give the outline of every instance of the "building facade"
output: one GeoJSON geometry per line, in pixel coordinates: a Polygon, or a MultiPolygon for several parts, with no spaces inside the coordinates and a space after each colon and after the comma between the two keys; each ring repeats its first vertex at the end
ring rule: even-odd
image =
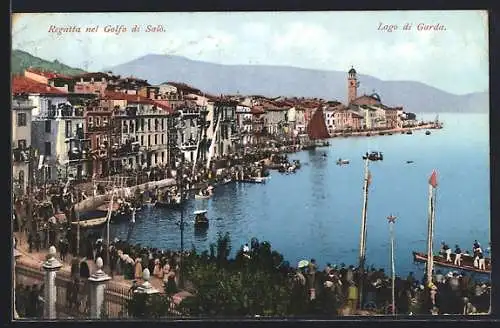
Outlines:
{"type": "Polygon", "coordinates": [[[13,153],[12,162],[12,169],[13,189],[16,194],[20,195],[25,194],[28,186],[29,161],[34,159],[32,158],[33,152],[30,155],[31,140],[32,111],[34,107],[27,96],[14,96],[12,102],[11,118],[12,126],[12,132],[11,136],[12,140],[12,149],[13,153]]]}

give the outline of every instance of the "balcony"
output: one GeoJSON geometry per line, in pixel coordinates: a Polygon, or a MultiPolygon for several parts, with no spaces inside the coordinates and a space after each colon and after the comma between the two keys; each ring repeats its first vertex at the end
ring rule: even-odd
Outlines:
{"type": "Polygon", "coordinates": [[[252,119],[250,119],[246,118],[248,119],[243,119],[242,122],[243,125],[251,125],[252,123],[252,119]]]}
{"type": "Polygon", "coordinates": [[[181,116],[182,117],[189,117],[189,118],[193,117],[197,117],[200,115],[200,111],[199,108],[184,108],[180,110],[181,116]]]}
{"type": "Polygon", "coordinates": [[[197,144],[197,143],[193,141],[189,141],[181,144],[180,149],[183,151],[189,151],[196,150],[197,144]]]}
{"type": "Polygon", "coordinates": [[[103,125],[97,126],[89,125],[87,128],[87,132],[108,132],[110,129],[111,128],[107,125],[103,125]]]}
{"type": "Polygon", "coordinates": [[[28,162],[29,160],[29,148],[16,148],[14,149],[13,150],[13,161],[16,162],[28,162]]]}
{"type": "Polygon", "coordinates": [[[57,106],[52,104],[49,109],[40,113],[40,118],[56,119],[61,118],[65,118],[84,117],[84,108],[78,107],[74,107],[70,105],[66,104],[60,104],[57,106]]]}
{"type": "Polygon", "coordinates": [[[86,149],[81,150],[77,148],[71,149],[73,150],[68,151],[68,159],[71,161],[79,161],[91,159],[91,153],[89,148],[84,148],[86,149]]]}

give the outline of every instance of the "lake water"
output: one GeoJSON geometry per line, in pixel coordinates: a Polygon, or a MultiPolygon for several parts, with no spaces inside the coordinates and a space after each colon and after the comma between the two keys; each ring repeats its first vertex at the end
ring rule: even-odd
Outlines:
{"type": "MultiPolygon", "coordinates": [[[[232,184],[216,188],[214,196],[209,200],[189,200],[184,213],[187,224],[184,235],[186,250],[194,244],[198,250],[208,249],[210,243],[215,241],[218,232],[230,232],[234,251],[253,237],[270,242],[293,266],[301,259],[315,258],[322,268],[327,262],[357,265],[358,260],[364,162],[361,157],[366,151],[383,151],[384,161],[370,163],[372,181],[369,192],[367,219],[367,263],[390,271],[389,229],[386,217],[391,214],[398,217],[395,226],[395,256],[397,273],[406,276],[410,270],[420,276],[425,266],[413,264],[412,250],[426,251],[428,188],[428,178],[434,168],[438,174],[434,247],[438,249],[441,241],[445,241],[452,247],[458,243],[462,249],[471,249],[474,238],[486,247],[490,239],[489,124],[488,114],[440,114],[439,120],[444,122],[444,129],[431,131],[432,135],[426,136],[423,130],[410,135],[400,135],[331,139],[331,147],[288,155],[290,159],[299,159],[304,166],[295,174],[285,175],[271,170],[271,177],[266,184],[232,184]],[[210,226],[206,236],[194,236],[192,211],[207,208],[210,226]],[[339,158],[350,159],[350,165],[338,166],[334,162],[339,158]]],[[[174,249],[180,249],[179,211],[153,208],[139,212],[130,241],[156,247],[174,249]]],[[[126,238],[128,227],[126,223],[111,226],[112,236],[126,238]]],[[[425,115],[423,119],[434,119],[435,115],[425,115]]]]}

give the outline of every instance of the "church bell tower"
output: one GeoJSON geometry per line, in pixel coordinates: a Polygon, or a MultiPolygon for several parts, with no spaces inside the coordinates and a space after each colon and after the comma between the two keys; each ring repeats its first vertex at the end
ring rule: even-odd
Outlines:
{"type": "Polygon", "coordinates": [[[348,72],[348,104],[351,104],[357,97],[357,89],[359,85],[359,83],[357,80],[357,75],[356,71],[352,66],[351,68],[348,72]]]}

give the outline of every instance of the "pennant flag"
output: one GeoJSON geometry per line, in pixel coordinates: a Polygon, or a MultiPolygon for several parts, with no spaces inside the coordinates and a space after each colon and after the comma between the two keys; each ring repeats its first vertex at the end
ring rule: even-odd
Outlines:
{"type": "Polygon", "coordinates": [[[368,171],[367,184],[367,186],[370,186],[372,179],[371,173],[372,172],[368,171]]]}
{"type": "Polygon", "coordinates": [[[429,184],[432,185],[433,188],[436,188],[438,184],[437,181],[437,174],[435,170],[434,169],[429,179],[429,184]]]}

